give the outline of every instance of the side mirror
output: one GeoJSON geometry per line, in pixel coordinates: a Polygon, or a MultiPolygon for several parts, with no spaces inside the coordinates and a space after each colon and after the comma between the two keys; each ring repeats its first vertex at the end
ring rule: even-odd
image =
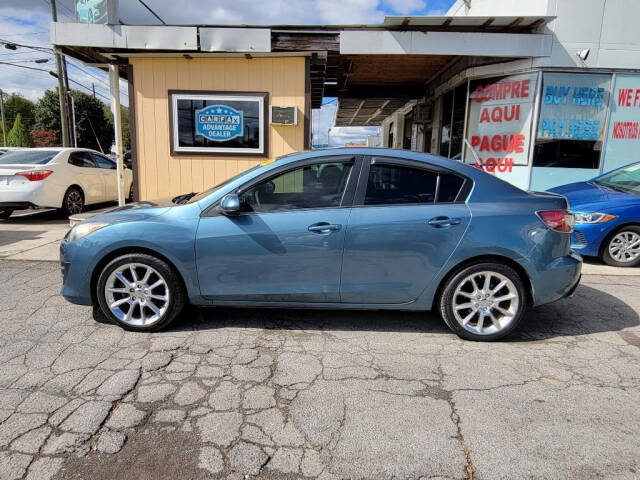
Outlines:
{"type": "Polygon", "coordinates": [[[240,213],[240,201],[238,195],[234,193],[229,193],[221,200],[220,205],[221,212],[225,215],[236,215],[240,213]]]}

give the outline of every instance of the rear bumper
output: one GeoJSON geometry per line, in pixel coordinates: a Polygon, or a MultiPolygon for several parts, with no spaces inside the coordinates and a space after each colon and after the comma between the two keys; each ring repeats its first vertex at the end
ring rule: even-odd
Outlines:
{"type": "Polygon", "coordinates": [[[4,186],[0,187],[0,204],[6,208],[23,209],[33,207],[43,207],[60,208],[62,201],[55,185],[46,183],[48,179],[41,181],[26,182],[16,185],[4,186]],[[15,208],[9,205],[17,205],[15,208]]]}
{"type": "Polygon", "coordinates": [[[534,306],[545,304],[564,298],[573,294],[577,287],[581,278],[582,260],[581,256],[573,252],[566,256],[556,259],[543,269],[537,271],[532,279],[534,291],[534,306]]]}

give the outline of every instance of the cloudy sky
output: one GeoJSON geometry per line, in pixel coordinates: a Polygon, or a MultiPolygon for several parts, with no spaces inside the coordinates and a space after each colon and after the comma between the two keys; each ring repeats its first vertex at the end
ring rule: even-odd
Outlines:
{"type": "MultiPolygon", "coordinates": [[[[268,24],[373,24],[382,22],[386,14],[443,14],[455,0],[233,0],[144,0],[166,22],[170,24],[247,24],[251,25],[268,24]]],[[[8,93],[17,92],[32,100],[37,100],[44,90],[56,87],[56,79],[48,74],[48,70],[55,70],[55,63],[51,54],[46,51],[37,51],[23,47],[11,50],[0,47],[0,89],[8,93]],[[43,69],[44,71],[26,69],[14,65],[43,69]],[[33,61],[47,59],[47,63],[37,63],[33,61]]],[[[0,0],[0,40],[50,49],[49,39],[50,0],[0,0]]],[[[99,70],[89,68],[77,61],[68,58],[71,86],[87,93],[94,87],[98,98],[107,101],[109,93],[107,76],[99,70]]],[[[335,99],[325,99],[326,106],[313,112],[314,143],[326,144],[328,128],[332,126],[336,105],[335,99]]],[[[160,22],[136,0],[121,0],[119,15],[124,24],[156,24],[160,22]]],[[[369,134],[375,134],[375,129],[352,127],[331,129],[331,145],[364,139],[369,134]]],[[[59,21],[73,21],[74,0],[57,0],[59,21]]],[[[126,85],[121,84],[122,102],[128,104],[126,85]]]]}

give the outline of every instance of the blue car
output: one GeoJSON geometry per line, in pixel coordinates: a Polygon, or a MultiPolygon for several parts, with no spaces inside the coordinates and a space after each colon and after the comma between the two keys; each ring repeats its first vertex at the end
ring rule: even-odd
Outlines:
{"type": "Polygon", "coordinates": [[[609,266],[631,267],[640,265],[640,162],[617,169],[586,182],[574,183],[558,187],[550,191],[566,196],[575,215],[576,224],[571,248],[583,255],[599,257],[609,266]]]}
{"type": "Polygon", "coordinates": [[[200,306],[242,306],[347,309],[437,310],[456,334],[470,340],[496,340],[517,327],[527,307],[555,301],[571,294],[579,282],[582,258],[570,251],[573,216],[564,197],[548,193],[530,194],[468,165],[420,153],[384,149],[346,148],[293,154],[256,167],[207,190],[160,201],[136,203],[95,216],[74,226],[61,243],[62,295],[73,303],[93,305],[99,320],[107,320],[129,330],[144,331],[160,329],[173,321],[187,303],[200,306]]]}

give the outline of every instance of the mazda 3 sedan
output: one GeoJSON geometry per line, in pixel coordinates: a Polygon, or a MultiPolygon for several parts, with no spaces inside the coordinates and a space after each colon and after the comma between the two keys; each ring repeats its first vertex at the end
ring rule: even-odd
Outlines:
{"type": "Polygon", "coordinates": [[[350,148],[299,153],[264,163],[203,192],[183,195],[167,200],[136,203],[92,217],[74,226],[61,243],[62,295],[74,304],[93,305],[97,315],[128,330],[145,331],[160,329],[172,322],[187,303],[202,306],[233,306],[350,309],[437,310],[454,333],[471,340],[497,340],[517,328],[527,307],[553,302],[571,294],[580,280],[581,258],[570,250],[573,217],[562,195],[528,193],[468,165],[421,153],[382,149],[350,148]]]}

